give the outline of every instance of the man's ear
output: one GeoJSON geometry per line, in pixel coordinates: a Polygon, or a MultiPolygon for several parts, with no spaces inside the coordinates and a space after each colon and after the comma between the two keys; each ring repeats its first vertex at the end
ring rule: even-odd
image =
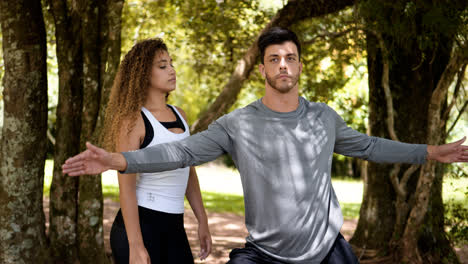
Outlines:
{"type": "Polygon", "coordinates": [[[261,74],[263,77],[264,79],[265,77],[265,68],[264,64],[259,64],[259,70],[261,74]]]}
{"type": "Polygon", "coordinates": [[[301,60],[299,63],[299,74],[301,74],[302,73],[303,65],[301,60]]]}

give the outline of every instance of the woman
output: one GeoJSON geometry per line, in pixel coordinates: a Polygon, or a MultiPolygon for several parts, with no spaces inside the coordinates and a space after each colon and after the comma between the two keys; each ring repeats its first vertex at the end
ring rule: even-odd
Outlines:
{"type": "MultiPolygon", "coordinates": [[[[184,198],[185,194],[197,218],[199,225],[198,231],[201,249],[200,258],[205,259],[211,251],[211,238],[195,169],[191,167],[160,173],[151,173],[118,175],[121,207],[114,221],[110,236],[112,252],[117,263],[194,263],[183,224],[184,198]]],[[[176,73],[164,42],[160,39],[149,39],[138,43],[127,53],[121,64],[113,85],[106,113],[104,143],[107,148],[117,151],[130,151],[162,143],[183,139],[189,135],[189,128],[186,121],[186,115],[181,109],[166,104],[167,95],[176,88],[176,73]]]]}

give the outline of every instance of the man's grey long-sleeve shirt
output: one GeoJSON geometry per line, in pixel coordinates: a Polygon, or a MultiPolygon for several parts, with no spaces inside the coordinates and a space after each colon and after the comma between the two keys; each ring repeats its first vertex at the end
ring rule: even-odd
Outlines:
{"type": "Polygon", "coordinates": [[[247,240],[263,252],[279,260],[289,263],[320,263],[327,254],[340,230],[343,223],[343,219],[339,203],[332,186],[330,177],[333,152],[376,162],[409,163],[425,163],[427,145],[408,144],[367,136],[348,127],[337,113],[325,104],[310,102],[300,96],[298,108],[294,111],[285,113],[272,111],[263,104],[260,99],[241,109],[236,110],[220,118],[211,124],[208,129],[178,142],[163,144],[137,151],[123,153],[127,161],[126,173],[162,171],[201,164],[213,160],[224,153],[230,153],[240,173],[244,193],[246,226],[249,233],[247,240]]]}

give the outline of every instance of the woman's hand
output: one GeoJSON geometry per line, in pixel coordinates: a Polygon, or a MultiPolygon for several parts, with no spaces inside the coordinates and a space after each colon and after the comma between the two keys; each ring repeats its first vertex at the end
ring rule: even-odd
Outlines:
{"type": "Polygon", "coordinates": [[[198,231],[199,238],[200,244],[200,250],[201,248],[199,255],[200,259],[202,260],[206,259],[211,252],[212,242],[211,236],[208,225],[207,223],[201,223],[203,224],[199,224],[198,231]]]}
{"type": "Polygon", "coordinates": [[[130,250],[129,263],[130,264],[151,264],[151,261],[148,253],[146,249],[143,244],[139,244],[137,245],[130,245],[129,252],[130,250]]]}

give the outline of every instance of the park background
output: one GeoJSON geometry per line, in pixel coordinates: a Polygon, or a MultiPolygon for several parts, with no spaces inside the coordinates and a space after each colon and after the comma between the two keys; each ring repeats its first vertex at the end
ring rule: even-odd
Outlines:
{"type": "MultiPolygon", "coordinates": [[[[255,41],[262,31],[275,25],[289,27],[297,32],[303,44],[302,60],[304,68],[300,81],[300,94],[309,100],[326,103],[335,109],[351,127],[363,133],[407,142],[438,144],[455,140],[466,134],[468,119],[466,108],[468,104],[466,68],[468,61],[468,3],[464,1],[352,1],[348,0],[326,1],[275,1],[171,0],[165,1],[127,0],[74,0],[14,1],[0,0],[0,77],[2,81],[1,114],[0,263],[110,263],[107,228],[118,206],[118,190],[115,174],[71,178],[61,174],[60,167],[64,160],[83,149],[85,141],[98,142],[104,112],[113,78],[123,55],[139,40],[160,36],[167,44],[177,71],[177,90],[170,95],[169,102],[186,110],[193,134],[202,130],[215,119],[262,96],[264,83],[256,68],[259,61],[255,41]]],[[[467,263],[468,240],[468,167],[462,164],[444,165],[429,162],[422,166],[376,164],[334,155],[333,184],[348,224],[345,234],[363,263],[467,263]]],[[[224,263],[232,246],[242,246],[246,234],[243,222],[243,199],[238,175],[229,157],[222,157],[213,163],[202,166],[198,169],[205,205],[209,213],[216,251],[205,263],[224,263]],[[225,237],[229,243],[220,243],[225,237]]],[[[197,254],[196,228],[193,216],[187,206],[186,224],[193,251],[197,254]]]]}

